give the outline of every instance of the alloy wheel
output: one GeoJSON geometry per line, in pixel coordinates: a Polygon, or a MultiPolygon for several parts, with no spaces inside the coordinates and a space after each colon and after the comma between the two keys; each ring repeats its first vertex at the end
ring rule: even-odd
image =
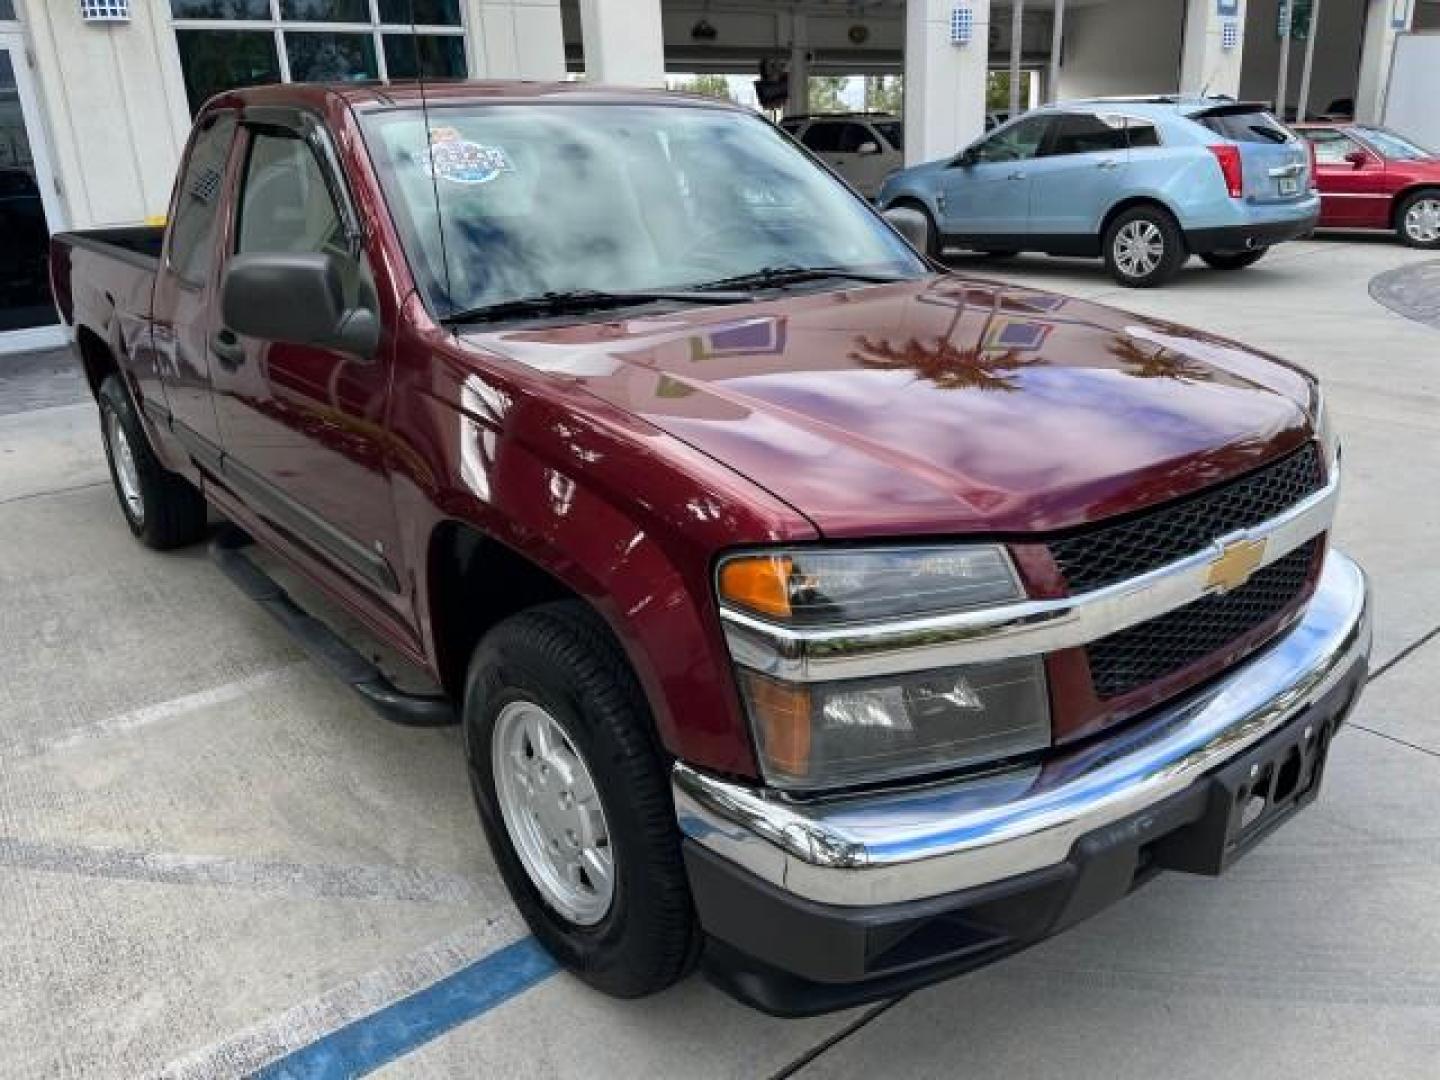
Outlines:
{"type": "Polygon", "coordinates": [[[1146,220],[1133,220],[1125,224],[1117,233],[1114,242],[1114,258],[1116,264],[1127,277],[1143,278],[1153,273],[1162,262],[1165,252],[1165,241],[1162,232],[1154,222],[1146,220]]]}
{"type": "Polygon", "coordinates": [[[555,910],[576,925],[589,926],[602,921],[612,906],[615,884],[615,863],[606,818],[595,782],[586,762],[559,721],[543,707],[531,701],[514,701],[501,708],[492,733],[492,757],[498,802],[507,832],[532,883],[555,910]]]}
{"type": "Polygon", "coordinates": [[[114,466],[117,485],[128,512],[134,521],[144,523],[144,504],[139,475],[133,452],[118,414],[112,410],[105,410],[105,434],[114,466]]]}
{"type": "Polygon", "coordinates": [[[1423,198],[1410,205],[1406,211],[1403,225],[1406,233],[1414,242],[1428,244],[1440,241],[1440,198],[1423,198]]]}

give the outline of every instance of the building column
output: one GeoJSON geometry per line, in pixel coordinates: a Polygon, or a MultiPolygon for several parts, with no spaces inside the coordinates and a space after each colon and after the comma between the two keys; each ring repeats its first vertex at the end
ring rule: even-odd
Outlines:
{"type": "Polygon", "coordinates": [[[805,15],[801,13],[792,13],[790,17],[790,56],[787,70],[788,90],[784,111],[786,115],[803,115],[809,112],[808,86],[809,78],[809,54],[805,15]]]}
{"type": "Polygon", "coordinates": [[[1247,0],[1186,0],[1184,41],[1179,86],[1181,93],[1239,96],[1245,32],[1247,0]]]}
{"type": "Polygon", "coordinates": [[[600,84],[663,87],[665,82],[665,65],[661,0],[580,0],[581,27],[587,81],[600,84]]]}
{"type": "Polygon", "coordinates": [[[964,4],[964,0],[907,0],[906,13],[904,88],[905,157],[907,165],[953,155],[983,133],[986,102],[991,0],[970,0],[968,6],[973,13],[973,28],[968,45],[951,44],[951,11],[964,4]]]}
{"type": "Polygon", "coordinates": [[[1392,57],[1397,34],[1409,30],[1413,16],[1414,0],[1369,0],[1365,15],[1363,42],[1355,106],[1356,119],[1363,123],[1379,123],[1383,117],[1385,93],[1387,89],[1392,57]]]}
{"type": "Polygon", "coordinates": [[[466,0],[469,46],[476,77],[494,79],[514,78],[553,81],[564,79],[566,70],[560,0],[466,0]]]}

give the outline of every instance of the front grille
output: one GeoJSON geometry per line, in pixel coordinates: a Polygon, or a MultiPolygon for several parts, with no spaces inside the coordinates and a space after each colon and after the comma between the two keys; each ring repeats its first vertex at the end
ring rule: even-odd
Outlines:
{"type": "Polygon", "coordinates": [[[1226,594],[1212,594],[1156,618],[1090,643],[1087,650],[1095,694],[1101,700],[1117,697],[1172,674],[1216,652],[1291,606],[1303,591],[1314,555],[1323,538],[1318,536],[1255,574],[1246,584],[1226,594]]]}
{"type": "Polygon", "coordinates": [[[1095,589],[1151,571],[1204,549],[1218,538],[1276,517],[1321,487],[1321,470],[1318,449],[1313,442],[1277,462],[1191,498],[1184,499],[1117,524],[1105,525],[1051,543],[1050,549],[1073,594],[1095,589]]]}

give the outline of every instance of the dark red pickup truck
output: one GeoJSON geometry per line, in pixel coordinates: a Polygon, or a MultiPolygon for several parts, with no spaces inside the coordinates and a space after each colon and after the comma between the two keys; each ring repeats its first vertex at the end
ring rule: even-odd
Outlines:
{"type": "Polygon", "coordinates": [[[229,522],[212,546],[222,565],[385,714],[407,722],[460,721],[480,817],[515,902],[545,946],[582,977],[611,994],[638,995],[668,986],[698,962],[735,996],[775,1013],[808,1013],[878,998],[992,961],[1086,917],[1166,869],[1216,874],[1316,794],[1332,737],[1363,685],[1371,636],[1364,574],[1326,542],[1338,493],[1339,448],[1310,376],[1217,337],[1027,288],[950,276],[918,254],[889,222],[759,116],[715,102],[573,85],[455,84],[441,88],[284,86],[225,94],[204,107],[185,157],[166,229],[61,234],[53,242],[52,284],[95,393],[121,507],[135,535],[159,549],[201,540],[210,506],[229,522]],[[442,694],[403,692],[288,598],[242,551],[249,538],[285,559],[437,682],[442,694]]]}

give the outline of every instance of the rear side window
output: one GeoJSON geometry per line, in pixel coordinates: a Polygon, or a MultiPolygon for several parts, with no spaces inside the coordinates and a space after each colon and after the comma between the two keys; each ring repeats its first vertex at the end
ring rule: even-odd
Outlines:
{"type": "Polygon", "coordinates": [[[903,124],[897,121],[875,122],[874,127],[895,150],[904,150],[903,131],[903,124]]]}
{"type": "Polygon", "coordinates": [[[834,123],[813,123],[806,131],[802,140],[803,144],[812,151],[821,153],[838,151],[843,125],[834,123]]]}
{"type": "Polygon", "coordinates": [[[856,153],[864,143],[877,141],[870,130],[862,124],[854,123],[847,123],[840,126],[840,132],[838,140],[838,152],[845,153],[856,153]]]}
{"type": "Polygon", "coordinates": [[[1315,129],[1303,133],[1305,138],[1314,146],[1316,163],[1323,165],[1347,165],[1346,155],[1361,150],[1360,145],[1339,131],[1327,129],[1315,129]]]}
{"type": "Polygon", "coordinates": [[[1162,145],[1157,127],[1151,121],[1133,118],[1127,118],[1127,136],[1129,147],[1135,149],[1154,148],[1162,145]]]}
{"type": "Polygon", "coordinates": [[[1291,133],[1269,114],[1262,111],[1223,113],[1196,117],[1196,121],[1221,137],[1232,141],[1246,143],[1283,144],[1291,141],[1291,133]]]}
{"type": "Polygon", "coordinates": [[[180,279],[190,285],[202,287],[207,283],[214,260],[214,240],[216,219],[223,186],[223,176],[236,126],[234,114],[226,112],[221,114],[195,137],[180,183],[169,235],[168,265],[180,279]]]}
{"type": "Polygon", "coordinates": [[[1126,146],[1125,123],[1124,117],[1077,113],[1062,115],[1056,119],[1051,144],[1045,156],[1053,156],[1125,150],[1126,146]]]}

